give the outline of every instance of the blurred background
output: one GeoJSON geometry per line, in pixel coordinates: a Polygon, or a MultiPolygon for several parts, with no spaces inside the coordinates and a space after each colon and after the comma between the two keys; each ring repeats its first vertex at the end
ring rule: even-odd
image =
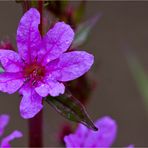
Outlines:
{"type": "MultiPolygon", "coordinates": [[[[117,138],[113,146],[126,146],[133,143],[136,146],[148,146],[148,114],[143,96],[140,92],[133,77],[126,58],[126,45],[128,45],[130,50],[137,55],[140,62],[145,67],[145,71],[147,71],[148,63],[148,2],[126,2],[115,2],[107,1],[109,2],[93,1],[87,1],[85,14],[83,20],[87,20],[96,14],[102,13],[102,16],[92,30],[92,31],[87,42],[79,48],[95,54],[95,62],[93,67],[89,73],[90,77],[94,79],[96,84],[96,88],[92,93],[86,107],[88,112],[94,121],[102,116],[109,115],[117,121],[118,127],[118,131],[117,138]]],[[[14,129],[18,129],[24,132],[24,138],[12,142],[12,146],[27,146],[28,136],[27,120],[21,119],[19,112],[19,104],[21,99],[17,93],[12,95],[0,93],[0,113],[6,113],[10,114],[11,118],[9,126],[6,129],[5,136],[14,129]]],[[[4,39],[8,37],[12,41],[14,46],[16,47],[15,37],[18,24],[22,14],[22,6],[12,1],[0,1],[0,40],[4,39]]],[[[53,147],[59,146],[57,137],[60,128],[63,122],[69,122],[53,110],[49,105],[45,104],[43,111],[44,111],[44,146],[53,147]]],[[[79,3],[76,1],[72,3],[79,3]]]]}

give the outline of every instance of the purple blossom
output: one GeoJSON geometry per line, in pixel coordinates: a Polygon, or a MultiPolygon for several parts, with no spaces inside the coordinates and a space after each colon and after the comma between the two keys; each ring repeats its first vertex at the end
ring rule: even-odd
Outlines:
{"type": "Polygon", "coordinates": [[[66,52],[70,46],[72,42],[74,37],[74,33],[70,26],[63,22],[59,22],[42,37],[41,36],[38,29],[38,26],[40,22],[40,14],[35,8],[31,8],[29,11],[27,11],[21,19],[17,31],[17,39],[18,53],[10,50],[6,50],[0,49],[0,61],[5,71],[4,73],[0,74],[0,91],[6,92],[11,94],[19,90],[19,93],[23,96],[22,100],[20,104],[20,110],[22,118],[31,118],[37,114],[42,108],[42,97],[46,97],[47,95],[56,96],[64,93],[65,89],[63,82],[71,81],[81,76],[89,70],[92,65],[94,61],[94,56],[84,51],[78,51],[66,52]]]}
{"type": "MultiPolygon", "coordinates": [[[[2,139],[0,143],[0,147],[3,148],[5,147],[10,148],[11,147],[9,142],[17,138],[21,138],[23,136],[21,132],[17,130],[14,131],[6,137],[2,139]]],[[[1,137],[4,131],[4,129],[7,125],[9,121],[9,116],[7,115],[0,115],[0,137],[1,137]]]]}
{"type": "MultiPolygon", "coordinates": [[[[79,124],[79,125],[75,133],[64,137],[64,142],[65,140],[66,146],[67,148],[78,147],[76,148],[89,147],[95,147],[93,148],[102,147],[111,147],[116,137],[117,131],[117,125],[115,121],[109,117],[103,117],[95,122],[95,124],[98,128],[99,130],[96,132],[91,130],[84,126],[85,125],[79,124]]],[[[129,148],[131,147],[132,148],[135,146],[131,145],[130,144],[129,148]]]]}

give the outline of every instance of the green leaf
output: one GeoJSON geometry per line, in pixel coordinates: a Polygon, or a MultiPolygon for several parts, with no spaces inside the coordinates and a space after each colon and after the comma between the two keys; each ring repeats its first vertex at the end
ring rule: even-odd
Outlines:
{"type": "Polygon", "coordinates": [[[86,1],[80,1],[79,4],[80,2],[79,6],[75,9],[74,14],[74,19],[76,23],[79,23],[81,20],[83,16],[85,11],[86,1]]]}
{"type": "Polygon", "coordinates": [[[75,37],[73,42],[72,47],[73,48],[77,47],[83,44],[87,39],[92,29],[97,22],[101,16],[102,15],[98,15],[89,20],[79,25],[77,29],[76,30],[75,37]]]}
{"type": "Polygon", "coordinates": [[[53,97],[49,96],[46,98],[46,102],[52,106],[56,111],[66,118],[72,121],[79,122],[91,129],[95,131],[97,131],[98,130],[93,123],[90,118],[86,111],[85,107],[76,99],[75,99],[69,91],[66,91],[65,94],[62,95],[57,97],[53,97]]]}
{"type": "Polygon", "coordinates": [[[65,7],[66,8],[68,4],[68,0],[65,0],[61,1],[62,12],[63,11],[65,11],[65,7]]]}
{"type": "Polygon", "coordinates": [[[130,67],[132,74],[136,82],[140,92],[143,97],[145,101],[146,105],[148,105],[148,76],[145,72],[143,67],[138,60],[133,54],[131,54],[127,56],[128,63],[130,67]]]}
{"type": "Polygon", "coordinates": [[[31,1],[30,2],[31,7],[35,7],[38,8],[38,3],[39,5],[38,1],[33,0],[31,1]]]}

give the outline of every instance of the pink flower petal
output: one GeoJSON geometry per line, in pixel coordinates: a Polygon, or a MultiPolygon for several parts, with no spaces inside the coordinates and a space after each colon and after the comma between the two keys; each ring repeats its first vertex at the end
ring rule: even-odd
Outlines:
{"type": "Polygon", "coordinates": [[[4,130],[4,129],[7,125],[9,121],[9,116],[4,114],[2,115],[0,115],[0,136],[3,134],[4,130]]]}
{"type": "Polygon", "coordinates": [[[39,85],[39,86],[35,88],[36,91],[40,96],[45,97],[49,94],[54,97],[55,96],[59,96],[59,95],[64,93],[65,89],[65,86],[63,84],[56,81],[50,80],[46,81],[46,84],[43,84],[43,83],[39,85]]]}
{"type": "Polygon", "coordinates": [[[117,131],[117,126],[115,121],[109,117],[104,117],[100,119],[94,124],[98,127],[99,130],[97,131],[99,132],[89,131],[89,134],[84,143],[85,146],[103,147],[110,147],[113,143],[116,137],[117,131]]]}
{"type": "Polygon", "coordinates": [[[69,135],[64,137],[65,145],[66,143],[66,148],[80,148],[85,146],[82,145],[81,147],[81,140],[78,136],[71,134],[69,135]]]}
{"type": "Polygon", "coordinates": [[[63,22],[57,22],[54,27],[48,31],[46,35],[44,36],[43,41],[43,47],[39,52],[39,61],[42,61],[43,64],[45,64],[57,58],[70,47],[71,44],[74,37],[74,33],[70,26],[66,24],[63,22]]]}
{"type": "Polygon", "coordinates": [[[104,117],[100,119],[96,122],[96,126],[100,129],[96,132],[91,130],[85,127],[84,125],[80,124],[75,133],[67,136],[65,136],[64,140],[66,144],[66,147],[95,147],[93,148],[102,147],[110,147],[113,143],[115,139],[117,130],[117,126],[114,120],[113,120],[109,117],[104,117]]]}
{"type": "Polygon", "coordinates": [[[17,34],[17,42],[18,50],[20,55],[25,61],[26,62],[30,62],[36,58],[37,54],[37,52],[39,48],[41,41],[41,37],[38,28],[38,26],[40,22],[40,15],[36,8],[31,8],[30,10],[26,12],[22,18],[21,17],[20,23],[18,27],[17,34]]]}
{"type": "Polygon", "coordinates": [[[19,93],[23,95],[23,97],[20,104],[20,112],[22,117],[25,118],[25,119],[34,117],[42,108],[43,107],[42,102],[42,97],[37,94],[34,89],[34,88],[31,87],[29,83],[25,84],[20,90],[19,93]]]}
{"type": "Polygon", "coordinates": [[[4,73],[0,74],[0,91],[9,93],[10,94],[11,94],[17,91],[23,84],[25,79],[23,78],[23,74],[18,72],[16,73],[4,73]]]}
{"type": "Polygon", "coordinates": [[[64,81],[62,82],[73,80],[81,76],[87,72],[90,68],[92,65],[94,61],[94,56],[86,52],[82,51],[74,51],[72,52],[68,52],[61,55],[59,59],[58,59],[53,62],[49,63],[48,67],[49,75],[49,76],[56,77],[54,78],[60,81],[64,81]]]}
{"type": "Polygon", "coordinates": [[[70,135],[64,137],[65,145],[66,143],[66,148],[77,147],[84,147],[84,142],[86,139],[86,137],[89,133],[89,129],[85,126],[81,124],[80,123],[75,133],[74,134],[70,134],[70,135]]]}
{"type": "Polygon", "coordinates": [[[19,55],[15,52],[11,50],[0,49],[0,61],[6,72],[18,72],[22,70],[22,66],[23,64],[21,59],[19,55]]]}
{"type": "Polygon", "coordinates": [[[11,133],[11,134],[4,138],[2,140],[0,147],[3,148],[7,148],[5,147],[10,148],[11,147],[9,142],[10,142],[15,139],[17,138],[21,138],[23,135],[20,131],[16,130],[15,131],[11,133]]]}

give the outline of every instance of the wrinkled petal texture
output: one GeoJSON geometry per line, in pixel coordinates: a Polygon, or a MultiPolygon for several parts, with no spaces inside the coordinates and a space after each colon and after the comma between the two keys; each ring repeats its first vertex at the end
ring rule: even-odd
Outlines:
{"type": "Polygon", "coordinates": [[[68,81],[73,80],[81,76],[87,72],[90,68],[92,65],[94,61],[94,56],[84,51],[74,51],[72,52],[68,52],[63,54],[56,60],[50,63],[49,63],[48,67],[49,77],[52,77],[59,81],[65,82],[68,81]]]}
{"type": "Polygon", "coordinates": [[[74,37],[74,33],[70,26],[66,24],[63,22],[57,22],[54,27],[48,31],[46,35],[43,38],[43,42],[42,46],[43,46],[39,53],[39,61],[43,61],[42,62],[44,65],[53,60],[57,58],[64,52],[69,48],[72,42],[74,37]]]}
{"type": "Polygon", "coordinates": [[[26,12],[22,18],[21,17],[20,23],[17,30],[17,44],[19,53],[23,60],[24,58],[25,62],[29,62],[28,63],[32,61],[36,58],[39,47],[41,43],[41,38],[40,33],[38,29],[38,26],[40,22],[40,15],[38,11],[34,8],[31,8],[30,10],[26,12]]]}
{"type": "Polygon", "coordinates": [[[0,61],[3,67],[6,72],[17,72],[22,71],[22,66],[23,64],[21,59],[19,55],[15,52],[11,50],[0,49],[0,61]]]}
{"type": "Polygon", "coordinates": [[[1,137],[4,131],[4,129],[7,125],[9,121],[9,116],[4,114],[2,115],[0,115],[0,135],[1,137]]]}
{"type": "Polygon", "coordinates": [[[42,102],[42,97],[38,95],[34,89],[35,88],[31,88],[33,87],[28,83],[26,84],[20,89],[19,93],[23,95],[23,97],[20,104],[20,108],[21,116],[26,119],[29,118],[31,118],[35,116],[42,108],[43,107],[42,102]]]}
{"type": "Polygon", "coordinates": [[[10,148],[11,147],[9,142],[10,142],[15,139],[17,138],[21,138],[23,135],[20,131],[16,130],[15,131],[11,133],[11,134],[6,137],[2,139],[1,146],[1,148],[7,148],[5,147],[10,148]]]}
{"type": "Polygon", "coordinates": [[[60,96],[59,95],[64,93],[65,91],[65,86],[63,84],[56,81],[50,80],[46,80],[46,83],[43,83],[39,85],[39,86],[35,88],[36,91],[40,96],[45,97],[49,94],[54,97],[56,96],[60,96]]]}
{"type": "Polygon", "coordinates": [[[0,74],[0,91],[9,93],[10,94],[11,94],[17,91],[23,84],[25,79],[23,78],[23,74],[18,72],[16,73],[4,73],[0,74]]]}
{"type": "Polygon", "coordinates": [[[69,136],[65,136],[64,140],[66,144],[67,147],[100,147],[110,147],[113,143],[115,139],[117,130],[116,122],[109,117],[105,117],[103,118],[98,120],[95,125],[99,128],[99,131],[96,132],[86,128],[85,126],[80,124],[75,134],[70,134],[69,136]]]}

